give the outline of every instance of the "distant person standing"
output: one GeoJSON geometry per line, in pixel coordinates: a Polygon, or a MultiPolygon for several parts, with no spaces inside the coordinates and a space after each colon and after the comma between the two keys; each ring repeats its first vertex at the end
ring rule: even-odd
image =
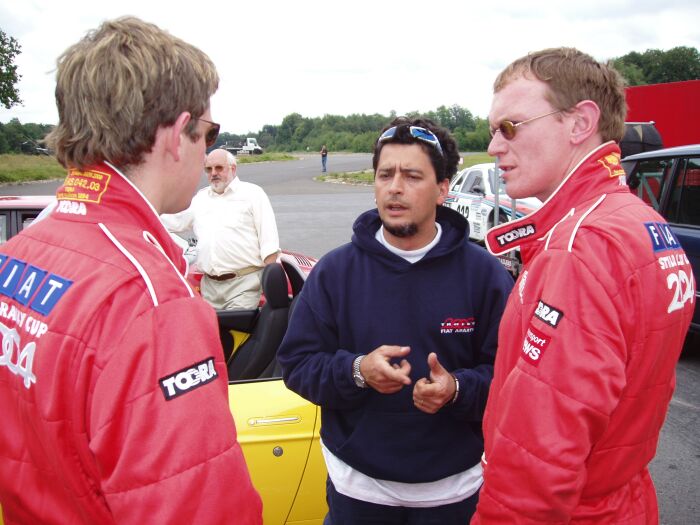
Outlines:
{"type": "Polygon", "coordinates": [[[322,171],[323,173],[327,172],[327,161],[328,151],[326,145],[324,144],[321,149],[320,153],[321,155],[322,167],[322,171]]]}
{"type": "Polygon", "coordinates": [[[217,309],[252,309],[257,307],[261,296],[261,275],[265,265],[275,262],[280,251],[277,226],[269,199],[262,188],[254,184],[242,181],[236,176],[236,157],[224,149],[216,149],[207,156],[205,168],[210,186],[201,190],[195,195],[189,208],[178,214],[160,216],[169,231],[182,233],[193,230],[198,242],[197,265],[204,274],[201,283],[201,292],[204,299],[217,309]]]}

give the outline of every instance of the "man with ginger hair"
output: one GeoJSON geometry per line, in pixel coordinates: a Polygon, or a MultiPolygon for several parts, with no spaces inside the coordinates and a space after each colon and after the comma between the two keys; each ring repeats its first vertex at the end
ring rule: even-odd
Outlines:
{"type": "Polygon", "coordinates": [[[105,22],[63,53],[58,62],[56,96],[60,122],[48,138],[58,160],[69,172],[57,194],[58,204],[46,219],[14,237],[0,248],[1,308],[14,313],[0,319],[5,351],[0,360],[0,401],[3,406],[3,423],[0,429],[0,499],[6,524],[56,522],[94,524],[131,523],[220,523],[234,515],[238,523],[261,524],[261,501],[251,483],[228,404],[226,372],[214,311],[191,290],[183,276],[187,268],[182,253],[160,222],[159,213],[176,213],[187,207],[202,172],[206,147],[214,144],[220,127],[211,121],[209,102],[219,83],[215,67],[203,52],[153,25],[130,17],[105,22]]]}
{"type": "Polygon", "coordinates": [[[647,466],[653,457],[675,382],[675,367],[693,312],[693,278],[689,262],[665,220],[628,190],[617,143],[623,136],[626,107],[622,79],[616,71],[574,48],[558,48],[532,53],[513,62],[496,79],[489,119],[493,136],[487,151],[497,157],[511,198],[537,196],[545,205],[527,217],[492,228],[487,235],[487,246],[495,255],[520,247],[524,268],[510,296],[499,330],[499,346],[484,421],[484,482],[473,524],[554,523],[658,524],[657,498],[647,466]],[[670,268],[661,260],[670,255],[680,264],[670,268]]]}

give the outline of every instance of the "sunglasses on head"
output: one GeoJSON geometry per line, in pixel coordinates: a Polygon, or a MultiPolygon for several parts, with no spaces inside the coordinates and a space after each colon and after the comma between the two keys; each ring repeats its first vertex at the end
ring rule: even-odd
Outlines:
{"type": "MultiPolygon", "coordinates": [[[[426,128],[415,126],[409,126],[409,132],[412,137],[421,141],[429,144],[436,148],[440,155],[444,157],[444,153],[440,143],[436,135],[426,128]]],[[[377,142],[385,142],[390,140],[395,136],[398,126],[393,126],[382,133],[377,142]]]]}
{"type": "Polygon", "coordinates": [[[490,134],[492,138],[496,132],[500,132],[504,139],[509,140],[515,139],[517,127],[548,116],[561,112],[561,110],[556,110],[530,118],[520,122],[507,120],[502,121],[497,128],[490,128],[490,134]]]}
{"type": "Polygon", "coordinates": [[[205,134],[205,141],[206,147],[211,147],[215,144],[219,134],[220,129],[220,125],[216,123],[206,120],[202,118],[196,118],[195,121],[201,121],[210,124],[210,127],[205,134]]]}

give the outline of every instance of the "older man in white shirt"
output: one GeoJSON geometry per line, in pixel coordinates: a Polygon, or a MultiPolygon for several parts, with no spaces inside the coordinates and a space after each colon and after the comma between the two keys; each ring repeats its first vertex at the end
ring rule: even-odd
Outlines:
{"type": "Polygon", "coordinates": [[[257,307],[261,293],[261,278],[263,266],[275,262],[280,251],[278,233],[275,218],[269,199],[262,188],[254,184],[241,181],[236,175],[236,157],[224,149],[216,149],[207,156],[205,168],[210,186],[199,191],[194,197],[189,208],[177,214],[160,216],[168,231],[179,233],[193,231],[198,240],[197,266],[204,273],[201,283],[201,294],[216,309],[251,309],[257,307]]]}

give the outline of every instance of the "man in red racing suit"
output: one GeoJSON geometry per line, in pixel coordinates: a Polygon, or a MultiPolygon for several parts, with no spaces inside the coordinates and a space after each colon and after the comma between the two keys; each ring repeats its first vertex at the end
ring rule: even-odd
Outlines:
{"type": "MultiPolygon", "coordinates": [[[[143,153],[138,176],[129,177],[110,163],[102,162],[81,169],[72,168],[57,195],[58,205],[48,217],[14,237],[0,249],[0,330],[3,344],[0,359],[0,401],[3,407],[0,429],[0,501],[6,524],[55,523],[113,524],[220,523],[261,524],[261,501],[250,481],[227,400],[227,377],[214,311],[190,289],[184,278],[187,268],[182,253],[158,219],[158,212],[175,206],[168,199],[181,199],[176,188],[159,185],[169,177],[193,179],[181,191],[191,194],[203,168],[206,122],[195,123],[195,141],[180,126],[189,121],[189,112],[171,125],[159,125],[152,151],[143,153]]],[[[92,47],[99,47],[100,34],[127,35],[132,46],[140,30],[170,43],[174,38],[133,18],[105,24],[92,47]]],[[[201,106],[204,118],[209,118],[208,97],[201,106]]]]}
{"type": "MultiPolygon", "coordinates": [[[[588,150],[554,186],[554,191],[536,194],[546,203],[533,214],[488,231],[487,246],[495,255],[520,247],[524,266],[508,302],[500,327],[494,374],[485,415],[484,483],[473,524],[595,523],[658,524],[656,495],[647,467],[655,453],[659,435],[675,384],[675,367],[694,308],[694,283],[689,261],[663,218],[629,191],[619,160],[619,149],[613,141],[588,150]]],[[[596,118],[592,101],[573,106],[572,115],[540,120],[514,131],[503,121],[510,110],[524,124],[512,98],[534,97],[523,108],[535,115],[546,114],[545,86],[541,78],[551,78],[550,70],[538,69],[537,59],[561,53],[546,49],[516,75],[497,87],[490,121],[499,125],[490,146],[504,166],[508,193],[518,193],[523,184],[537,183],[535,171],[526,173],[537,135],[549,133],[553,127],[566,134],[561,152],[596,118]],[[539,102],[542,108],[529,109],[539,102]]],[[[546,173],[547,156],[538,152],[537,161],[546,173]]]]}

